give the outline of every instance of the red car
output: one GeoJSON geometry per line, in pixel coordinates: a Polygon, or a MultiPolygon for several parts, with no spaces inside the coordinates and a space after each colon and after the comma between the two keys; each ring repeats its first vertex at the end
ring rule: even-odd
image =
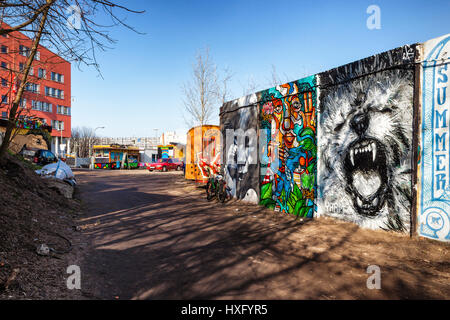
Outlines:
{"type": "Polygon", "coordinates": [[[161,171],[166,172],[170,170],[176,170],[178,171],[183,169],[183,162],[182,162],[177,159],[169,159],[165,158],[167,159],[160,159],[156,162],[151,164],[146,168],[150,171],[158,170],[161,171]]]}

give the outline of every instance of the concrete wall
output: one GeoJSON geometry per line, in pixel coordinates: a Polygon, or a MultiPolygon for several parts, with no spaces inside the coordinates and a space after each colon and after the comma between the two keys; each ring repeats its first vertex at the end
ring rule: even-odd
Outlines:
{"type": "Polygon", "coordinates": [[[219,173],[219,169],[221,161],[221,136],[219,126],[209,125],[193,127],[188,131],[186,140],[185,161],[185,179],[194,180],[200,182],[204,182],[208,180],[212,173],[219,173]]]}
{"type": "Polygon", "coordinates": [[[258,120],[258,106],[256,103],[243,106],[237,101],[221,108],[220,127],[222,138],[222,148],[223,152],[222,157],[223,169],[227,185],[233,197],[249,202],[258,203],[259,199],[259,178],[257,138],[258,120]]]}
{"type": "Polygon", "coordinates": [[[422,49],[423,62],[420,67],[421,85],[417,90],[421,90],[419,97],[421,103],[420,152],[418,171],[418,231],[421,236],[443,241],[450,241],[450,186],[449,182],[450,174],[450,137],[449,133],[450,101],[450,59],[449,55],[450,49],[450,34],[425,42],[422,49]]]}
{"type": "Polygon", "coordinates": [[[412,143],[414,75],[414,62],[416,45],[399,48],[377,55],[319,74],[319,151],[319,213],[356,223],[363,227],[409,232],[412,206],[412,143]]]}
{"type": "Polygon", "coordinates": [[[143,153],[141,153],[141,162],[146,163],[151,163],[155,161],[156,161],[158,153],[157,147],[156,146],[154,147],[148,147],[146,150],[145,148],[143,153]]]}
{"type": "Polygon", "coordinates": [[[316,181],[316,156],[317,152],[316,137],[316,78],[312,76],[307,78],[286,84],[261,92],[259,105],[260,137],[259,149],[260,155],[260,204],[278,211],[304,217],[313,217],[315,209],[316,181]]]}
{"type": "Polygon", "coordinates": [[[379,54],[312,76],[256,93],[224,104],[220,114],[223,142],[223,159],[225,176],[235,198],[249,200],[282,212],[304,217],[325,215],[355,223],[364,228],[388,230],[422,236],[443,241],[450,241],[450,87],[450,34],[421,44],[407,45],[379,54]]]}

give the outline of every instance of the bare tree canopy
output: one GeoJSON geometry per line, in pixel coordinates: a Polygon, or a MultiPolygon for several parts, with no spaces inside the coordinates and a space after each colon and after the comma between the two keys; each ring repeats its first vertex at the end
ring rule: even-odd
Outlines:
{"type": "Polygon", "coordinates": [[[95,130],[89,127],[76,127],[72,129],[72,135],[70,143],[70,149],[74,151],[74,152],[77,157],[86,158],[90,156],[90,152],[94,144],[98,143],[99,140],[95,133],[95,130]]]}
{"type": "MultiPolygon", "coordinates": [[[[8,124],[0,150],[0,158],[1,160],[8,147],[19,116],[18,108],[27,84],[29,74],[38,49],[40,45],[45,46],[59,56],[69,61],[94,67],[100,72],[96,56],[97,50],[105,50],[116,41],[109,34],[112,27],[122,26],[135,31],[132,27],[124,22],[124,18],[120,16],[121,12],[132,13],[140,13],[144,12],[130,9],[116,1],[104,0],[0,0],[0,35],[15,36],[14,32],[19,31],[32,39],[32,48],[26,53],[27,59],[24,67],[18,75],[19,84],[16,95],[10,100],[8,124]],[[105,24],[105,18],[110,19],[109,23],[105,24]]],[[[52,63],[50,60],[45,63],[52,63]]]]}
{"type": "Polygon", "coordinates": [[[210,56],[209,49],[205,49],[197,54],[195,62],[192,67],[192,78],[182,86],[183,99],[186,115],[185,120],[188,126],[192,127],[198,125],[204,125],[211,121],[215,115],[218,115],[220,106],[230,98],[229,83],[233,75],[230,69],[225,69],[222,76],[219,76],[217,67],[210,56]]]}
{"type": "Polygon", "coordinates": [[[99,70],[99,66],[96,57],[96,51],[106,49],[116,41],[109,35],[112,27],[123,26],[137,32],[133,27],[125,23],[125,19],[120,16],[121,12],[141,13],[145,12],[130,9],[118,3],[121,1],[95,0],[9,0],[0,2],[0,21],[7,23],[10,27],[1,27],[0,35],[8,34],[14,31],[20,31],[33,39],[39,32],[40,18],[46,12],[46,16],[39,44],[45,46],[66,60],[94,66],[99,70]],[[105,17],[111,21],[107,24],[104,23],[105,17]]]}
{"type": "Polygon", "coordinates": [[[258,88],[262,87],[258,84],[257,83],[254,76],[253,75],[249,75],[247,78],[247,83],[245,84],[241,84],[242,90],[242,95],[245,96],[249,95],[256,92],[258,88]]]}
{"type": "Polygon", "coordinates": [[[274,64],[272,64],[271,67],[271,77],[269,81],[268,80],[268,85],[271,87],[275,87],[275,86],[290,82],[291,80],[292,82],[292,78],[290,77],[285,73],[283,73],[283,77],[280,77],[274,64]]]}

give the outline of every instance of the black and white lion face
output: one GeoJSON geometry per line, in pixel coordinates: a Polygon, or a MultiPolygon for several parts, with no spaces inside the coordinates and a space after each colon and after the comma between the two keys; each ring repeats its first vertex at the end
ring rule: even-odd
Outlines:
{"type": "Polygon", "coordinates": [[[322,133],[320,138],[321,156],[320,167],[323,203],[327,214],[358,223],[362,226],[374,229],[379,228],[404,231],[409,230],[411,199],[411,160],[413,97],[412,77],[406,73],[394,72],[386,75],[386,73],[355,80],[351,83],[341,85],[325,97],[321,103],[321,121],[322,133]]]}

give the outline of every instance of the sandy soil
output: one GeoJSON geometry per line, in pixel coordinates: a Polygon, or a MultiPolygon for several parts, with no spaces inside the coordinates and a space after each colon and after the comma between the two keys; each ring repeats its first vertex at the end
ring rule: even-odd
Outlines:
{"type": "Polygon", "coordinates": [[[207,201],[203,189],[191,182],[185,181],[180,173],[154,173],[136,171],[81,171],[77,173],[86,214],[78,223],[91,245],[85,252],[82,268],[82,292],[85,298],[94,299],[448,299],[450,292],[450,258],[449,245],[425,239],[414,239],[394,233],[359,229],[356,225],[327,218],[296,220],[291,216],[280,215],[262,207],[234,202],[223,204],[207,201]],[[369,276],[366,269],[369,265],[378,265],[381,270],[381,290],[368,290],[366,283],[369,276]]]}

